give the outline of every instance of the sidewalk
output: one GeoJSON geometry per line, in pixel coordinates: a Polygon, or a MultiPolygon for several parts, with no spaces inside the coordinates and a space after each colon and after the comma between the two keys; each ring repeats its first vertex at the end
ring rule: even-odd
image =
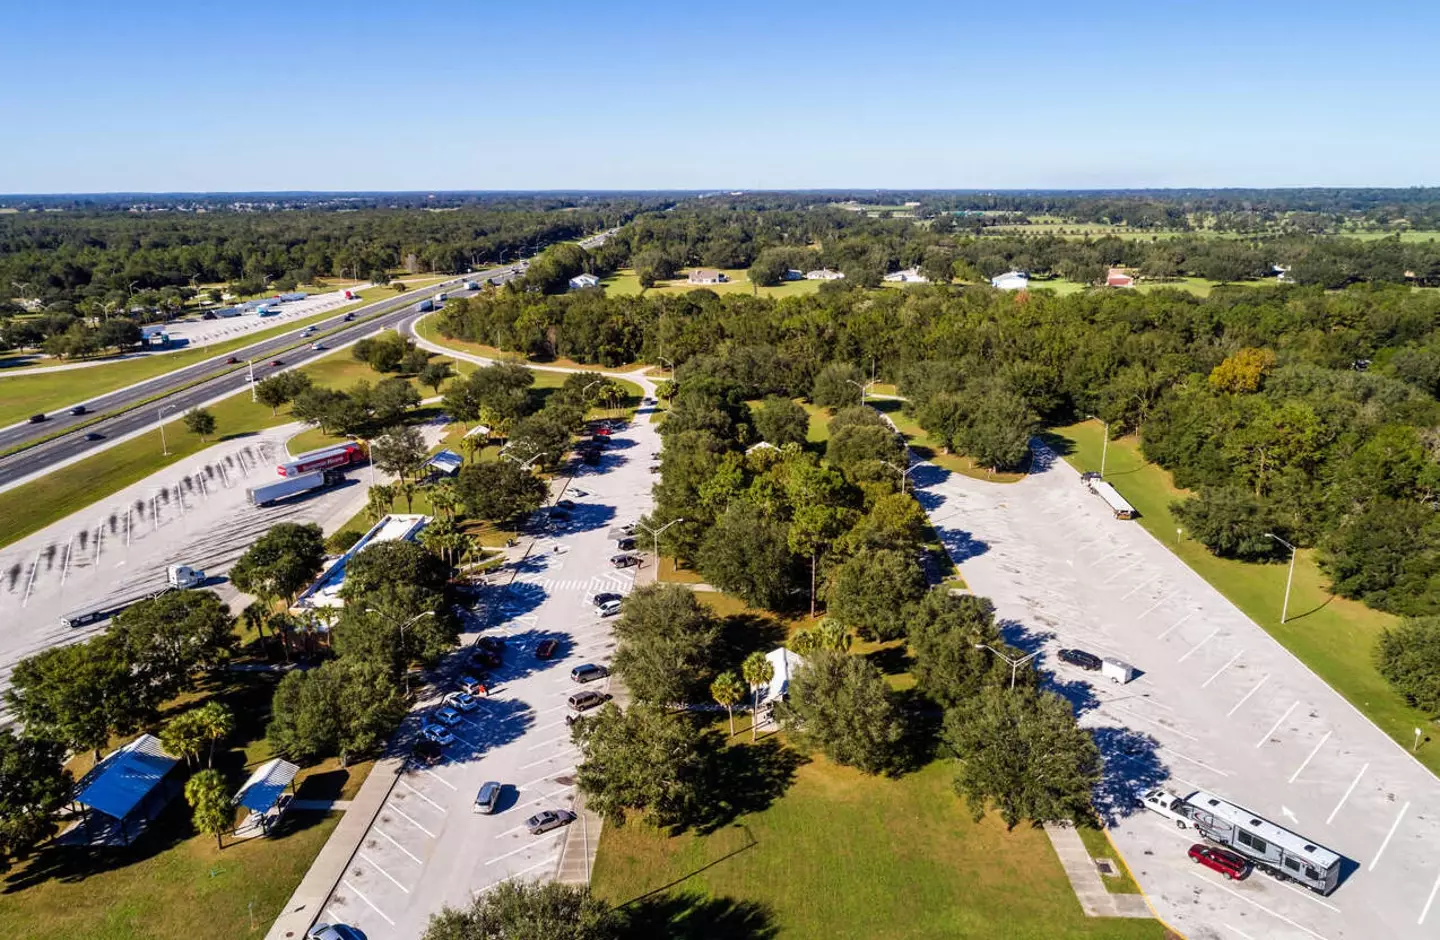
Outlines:
{"type": "Polygon", "coordinates": [[[1109,892],[1085,846],[1073,826],[1046,823],[1044,827],[1085,914],[1090,917],[1111,917],[1150,918],[1154,915],[1141,894],[1114,894],[1109,892]]]}

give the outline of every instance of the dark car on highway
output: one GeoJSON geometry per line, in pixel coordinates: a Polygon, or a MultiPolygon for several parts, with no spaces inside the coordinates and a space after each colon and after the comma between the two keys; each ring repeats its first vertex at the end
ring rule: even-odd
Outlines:
{"type": "Polygon", "coordinates": [[[97,432],[89,432],[85,434],[85,441],[98,441],[104,439],[104,435],[97,432]]]}
{"type": "Polygon", "coordinates": [[[226,359],[226,364],[238,364],[240,360],[236,356],[231,356],[226,359]]]}
{"type": "Polygon", "coordinates": [[[42,423],[47,420],[47,416],[43,413],[31,415],[28,419],[30,423],[42,423]]]}
{"type": "Polygon", "coordinates": [[[275,359],[270,362],[270,367],[278,367],[283,365],[283,360],[275,359]]]}
{"type": "Polygon", "coordinates": [[[1063,662],[1091,671],[1097,671],[1101,669],[1102,661],[1100,657],[1079,649],[1061,649],[1058,654],[1058,658],[1063,662]]]}
{"type": "Polygon", "coordinates": [[[526,825],[531,835],[539,835],[572,823],[576,817],[574,813],[566,810],[545,810],[527,819],[526,825]]]}
{"type": "Polygon", "coordinates": [[[610,699],[609,695],[592,690],[585,690],[571,695],[568,699],[568,705],[574,712],[581,712],[598,707],[610,699]]]}
{"type": "Polygon", "coordinates": [[[70,409],[70,414],[76,416],[88,414],[88,408],[84,405],[78,405],[70,409]]]}

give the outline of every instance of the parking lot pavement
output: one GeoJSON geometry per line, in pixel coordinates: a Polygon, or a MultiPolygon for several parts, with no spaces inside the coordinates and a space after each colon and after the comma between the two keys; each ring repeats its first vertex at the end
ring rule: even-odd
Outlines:
{"type": "Polygon", "coordinates": [[[1053,672],[1056,689],[1070,698],[1107,758],[1098,803],[1112,818],[1112,836],[1160,915],[1190,937],[1354,939],[1440,937],[1440,813],[1440,781],[1133,521],[1115,520],[1102,502],[1083,487],[1073,469],[1047,452],[1037,460],[1037,472],[1019,483],[998,486],[926,466],[914,473],[919,497],[973,590],[994,600],[1010,644],[1044,651],[1040,667],[1053,672]],[[1345,856],[1342,882],[1328,898],[1257,872],[1236,883],[1191,863],[1185,852],[1195,836],[1129,803],[1136,790],[1164,784],[1184,796],[1196,789],[1209,790],[1345,856]],[[1124,659],[1140,671],[1123,687],[1053,658],[1062,645],[1124,659]]]}
{"type": "Polygon", "coordinates": [[[207,571],[209,586],[227,600],[237,594],[222,577],[253,540],[277,522],[321,522],[357,511],[365,504],[364,486],[354,479],[342,486],[263,508],[253,507],[246,498],[246,488],[276,479],[274,467],[284,458],[284,440],[301,428],[290,424],[240,440],[218,444],[0,550],[0,622],[0,690],[7,686],[10,672],[20,659],[50,647],[84,639],[108,628],[108,620],[75,629],[60,626],[59,617],[84,607],[101,607],[163,588],[168,564],[184,564],[207,571]]]}
{"type": "MultiPolygon", "coordinates": [[[[630,455],[659,449],[658,437],[645,412],[621,433],[598,467],[583,467],[570,486],[584,490],[584,497],[564,495],[577,503],[564,527],[538,536],[526,557],[505,566],[513,581],[483,599],[489,624],[479,634],[505,638],[503,665],[490,671],[486,696],[452,728],[456,739],[434,767],[410,766],[399,778],[323,907],[322,919],[353,924],[371,937],[412,938],[421,936],[430,916],[446,905],[463,906],[474,896],[510,878],[554,878],[567,834],[564,828],[532,837],[524,823],[540,810],[574,808],[577,755],[566,720],[568,695],[582,688],[610,693],[610,678],[580,686],[570,679],[571,668],[582,663],[609,663],[615,646],[610,621],[597,616],[589,599],[597,591],[630,592],[638,569],[613,569],[608,561],[616,551],[606,532],[614,525],[639,518],[651,508],[648,463],[630,455]],[[478,789],[489,780],[503,785],[499,809],[491,816],[472,811],[478,789]],[[536,659],[535,648],[546,638],[559,641],[559,650],[551,660],[536,659]]],[[[443,666],[429,704],[437,706],[467,668],[468,647],[443,666]]],[[[506,582],[505,572],[491,580],[506,582]]]]}

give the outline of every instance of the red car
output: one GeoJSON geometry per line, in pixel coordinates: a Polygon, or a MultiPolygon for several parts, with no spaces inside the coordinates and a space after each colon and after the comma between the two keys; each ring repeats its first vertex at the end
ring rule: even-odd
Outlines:
{"type": "Polygon", "coordinates": [[[1236,853],[1203,844],[1193,844],[1189,850],[1189,857],[1195,862],[1211,869],[1232,880],[1243,879],[1250,871],[1250,863],[1236,853]]]}
{"type": "Polygon", "coordinates": [[[283,365],[283,360],[275,359],[268,364],[272,367],[278,367],[283,365]]]}
{"type": "Polygon", "coordinates": [[[227,358],[226,364],[238,364],[239,362],[238,357],[232,356],[227,358]]]}
{"type": "Polygon", "coordinates": [[[540,642],[536,647],[535,654],[538,659],[547,660],[553,657],[558,649],[559,645],[559,641],[551,637],[540,642]]]}

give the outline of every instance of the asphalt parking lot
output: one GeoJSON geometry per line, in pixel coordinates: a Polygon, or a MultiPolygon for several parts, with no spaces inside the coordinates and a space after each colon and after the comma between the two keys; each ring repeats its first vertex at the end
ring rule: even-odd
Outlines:
{"type": "MultiPolygon", "coordinates": [[[[613,569],[608,562],[616,550],[606,534],[612,526],[639,518],[650,509],[649,454],[659,451],[659,438],[643,408],[637,420],[616,435],[599,467],[583,467],[559,497],[577,503],[566,526],[538,538],[531,552],[496,581],[514,577],[507,587],[486,589],[486,605],[463,640],[492,635],[505,637],[504,664],[492,670],[487,696],[453,728],[456,739],[439,763],[429,768],[413,763],[401,774],[323,909],[319,919],[356,925],[372,938],[420,937],[431,915],[445,905],[462,906],[477,894],[513,878],[549,878],[556,870],[566,829],[530,836],[524,821],[539,810],[572,808],[577,757],[565,719],[569,694],[581,688],[609,692],[609,678],[579,686],[570,679],[571,668],[582,663],[608,663],[615,647],[609,620],[597,617],[589,600],[597,592],[629,593],[638,569],[613,569]],[[490,816],[471,811],[479,788],[489,780],[504,785],[498,811],[490,816]],[[559,650],[550,661],[537,660],[534,647],[547,638],[559,641],[559,650]]],[[[466,649],[454,655],[428,694],[427,706],[437,708],[465,670],[466,649]]]]}
{"type": "Polygon", "coordinates": [[[1070,466],[1046,453],[1031,476],[1015,485],[995,485],[926,466],[912,474],[920,498],[974,592],[993,598],[1012,645],[1042,652],[1040,663],[1094,731],[1108,764],[1099,802],[1112,818],[1112,836],[1160,916],[1193,940],[1205,938],[1343,940],[1440,937],[1440,815],[1440,782],[1136,523],[1116,520],[1070,466]],[[1185,849],[1198,839],[1159,817],[1129,805],[1134,791],[1161,784],[1184,796],[1197,789],[1209,790],[1344,856],[1341,884],[1327,898],[1256,872],[1236,883],[1191,863],[1185,849]],[[1054,659],[1062,645],[1123,659],[1141,671],[1123,687],[1054,659]]]}

